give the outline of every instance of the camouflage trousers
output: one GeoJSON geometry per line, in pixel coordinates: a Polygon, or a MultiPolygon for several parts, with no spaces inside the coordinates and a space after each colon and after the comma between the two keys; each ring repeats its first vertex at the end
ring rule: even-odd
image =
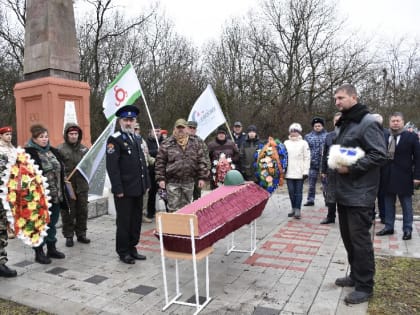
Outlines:
{"type": "Polygon", "coordinates": [[[167,206],[168,208],[168,212],[174,212],[178,210],[188,204],[191,203],[193,195],[194,182],[190,183],[167,183],[166,186],[168,202],[167,206]]]}
{"type": "Polygon", "coordinates": [[[76,194],[77,200],[69,199],[69,210],[61,209],[62,227],[62,232],[64,237],[69,238],[73,237],[75,233],[77,237],[86,236],[87,227],[88,209],[88,191],[82,192],[76,194]]]}
{"type": "Polygon", "coordinates": [[[7,255],[6,248],[8,243],[7,226],[6,210],[3,207],[0,200],[0,265],[6,264],[8,260],[7,255]]]}

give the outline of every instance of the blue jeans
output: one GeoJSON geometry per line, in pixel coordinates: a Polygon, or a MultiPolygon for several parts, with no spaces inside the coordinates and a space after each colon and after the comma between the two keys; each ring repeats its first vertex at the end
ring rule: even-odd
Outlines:
{"type": "MultiPolygon", "coordinates": [[[[402,208],[403,218],[403,232],[412,232],[413,217],[412,198],[412,194],[406,195],[398,195],[399,200],[402,208]]],[[[396,210],[395,206],[396,200],[397,195],[395,194],[385,193],[385,229],[394,229],[395,216],[396,210]]]]}
{"type": "Polygon", "coordinates": [[[302,198],[303,186],[303,179],[287,179],[287,185],[289,196],[291,203],[292,209],[301,209],[302,198]]]}

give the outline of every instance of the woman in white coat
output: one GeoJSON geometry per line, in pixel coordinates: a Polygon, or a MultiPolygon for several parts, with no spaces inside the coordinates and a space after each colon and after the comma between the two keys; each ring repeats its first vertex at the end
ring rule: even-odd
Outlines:
{"type": "Polygon", "coordinates": [[[288,165],[286,174],[287,186],[292,207],[292,211],[288,215],[288,217],[294,217],[297,219],[301,219],[301,209],[303,189],[303,182],[308,176],[310,165],[310,151],[308,143],[301,137],[302,129],[300,123],[292,123],[289,128],[289,137],[284,143],[288,153],[288,165]]]}

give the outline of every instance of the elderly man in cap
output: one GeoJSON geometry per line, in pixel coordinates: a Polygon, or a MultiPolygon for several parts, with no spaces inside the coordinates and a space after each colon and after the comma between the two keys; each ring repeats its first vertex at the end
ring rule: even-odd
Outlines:
{"type": "Polygon", "coordinates": [[[168,212],[174,212],[191,202],[193,196],[194,180],[198,178],[198,187],[202,188],[207,178],[208,170],[202,146],[197,136],[190,135],[187,131],[188,123],[183,119],[178,119],[175,123],[173,134],[160,145],[155,164],[155,174],[157,183],[161,189],[166,189],[168,202],[168,212]]]}
{"type": "Polygon", "coordinates": [[[247,136],[245,132],[243,132],[243,126],[241,122],[240,121],[236,121],[233,126],[233,131],[232,136],[233,134],[233,139],[232,139],[235,143],[238,149],[242,146],[243,143],[246,139],[246,135],[247,136]]]}
{"type": "Polygon", "coordinates": [[[142,219],[142,200],[144,194],[150,186],[146,160],[142,147],[141,139],[135,135],[134,127],[136,123],[136,118],[139,112],[138,108],[132,105],[128,105],[120,108],[115,114],[119,119],[120,130],[109,137],[107,141],[106,152],[106,167],[111,183],[111,190],[114,195],[114,199],[117,217],[116,220],[117,229],[116,234],[116,250],[122,262],[129,264],[134,264],[136,259],[145,261],[146,257],[138,253],[136,247],[139,242],[142,219]]]}
{"type": "MultiPolygon", "coordinates": [[[[208,148],[205,142],[201,138],[196,135],[198,125],[196,121],[189,121],[187,122],[188,128],[188,133],[192,136],[196,136],[198,139],[203,149],[204,155],[205,157],[208,170],[208,176],[211,168],[211,162],[209,156],[208,148]]],[[[201,188],[198,187],[198,179],[196,179],[194,186],[193,196],[193,200],[198,200],[201,196],[201,188]]]]}
{"type": "Polygon", "coordinates": [[[308,179],[309,183],[307,201],[303,206],[313,206],[315,200],[316,184],[317,180],[320,173],[322,156],[323,149],[327,133],[324,127],[325,123],[323,119],[318,117],[314,117],[311,123],[313,130],[309,133],[305,135],[304,139],[309,145],[311,153],[311,160],[310,164],[309,177],[308,179]]]}
{"type": "MultiPolygon", "coordinates": [[[[0,198],[0,277],[16,277],[17,273],[16,270],[10,269],[6,264],[8,260],[7,255],[6,248],[8,244],[8,223],[6,215],[6,210],[3,206],[3,202],[8,202],[5,200],[0,198]]],[[[16,150],[11,143],[12,135],[12,127],[8,126],[0,127],[0,184],[3,184],[1,178],[4,174],[3,173],[6,169],[8,163],[13,163],[16,158],[16,150]]]]}

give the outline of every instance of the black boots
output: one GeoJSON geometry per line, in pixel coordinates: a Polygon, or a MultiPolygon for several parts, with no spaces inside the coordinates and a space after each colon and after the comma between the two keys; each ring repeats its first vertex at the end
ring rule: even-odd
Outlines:
{"type": "Polygon", "coordinates": [[[44,253],[44,251],[43,246],[36,247],[34,248],[35,254],[35,261],[41,264],[50,264],[51,262],[51,258],[61,259],[65,258],[65,257],[64,253],[60,252],[56,249],[55,243],[47,243],[47,254],[44,253]]]}
{"type": "Polygon", "coordinates": [[[81,243],[88,244],[91,242],[90,239],[89,240],[86,236],[82,235],[83,236],[77,236],[77,241],[81,243]]]}
{"type": "Polygon", "coordinates": [[[16,277],[17,275],[17,274],[16,270],[11,269],[7,266],[5,264],[1,264],[0,267],[0,277],[16,277]]]}
{"type": "Polygon", "coordinates": [[[64,253],[60,252],[56,249],[56,247],[55,243],[47,243],[47,253],[48,257],[52,258],[61,259],[65,258],[65,257],[64,253]]]}
{"type": "Polygon", "coordinates": [[[65,245],[68,247],[73,247],[74,245],[73,237],[68,237],[67,236],[65,245]]]}
{"type": "Polygon", "coordinates": [[[51,259],[47,256],[45,255],[44,251],[43,246],[38,246],[40,247],[35,247],[33,248],[35,252],[35,261],[41,264],[49,264],[51,263],[51,259]]]}

